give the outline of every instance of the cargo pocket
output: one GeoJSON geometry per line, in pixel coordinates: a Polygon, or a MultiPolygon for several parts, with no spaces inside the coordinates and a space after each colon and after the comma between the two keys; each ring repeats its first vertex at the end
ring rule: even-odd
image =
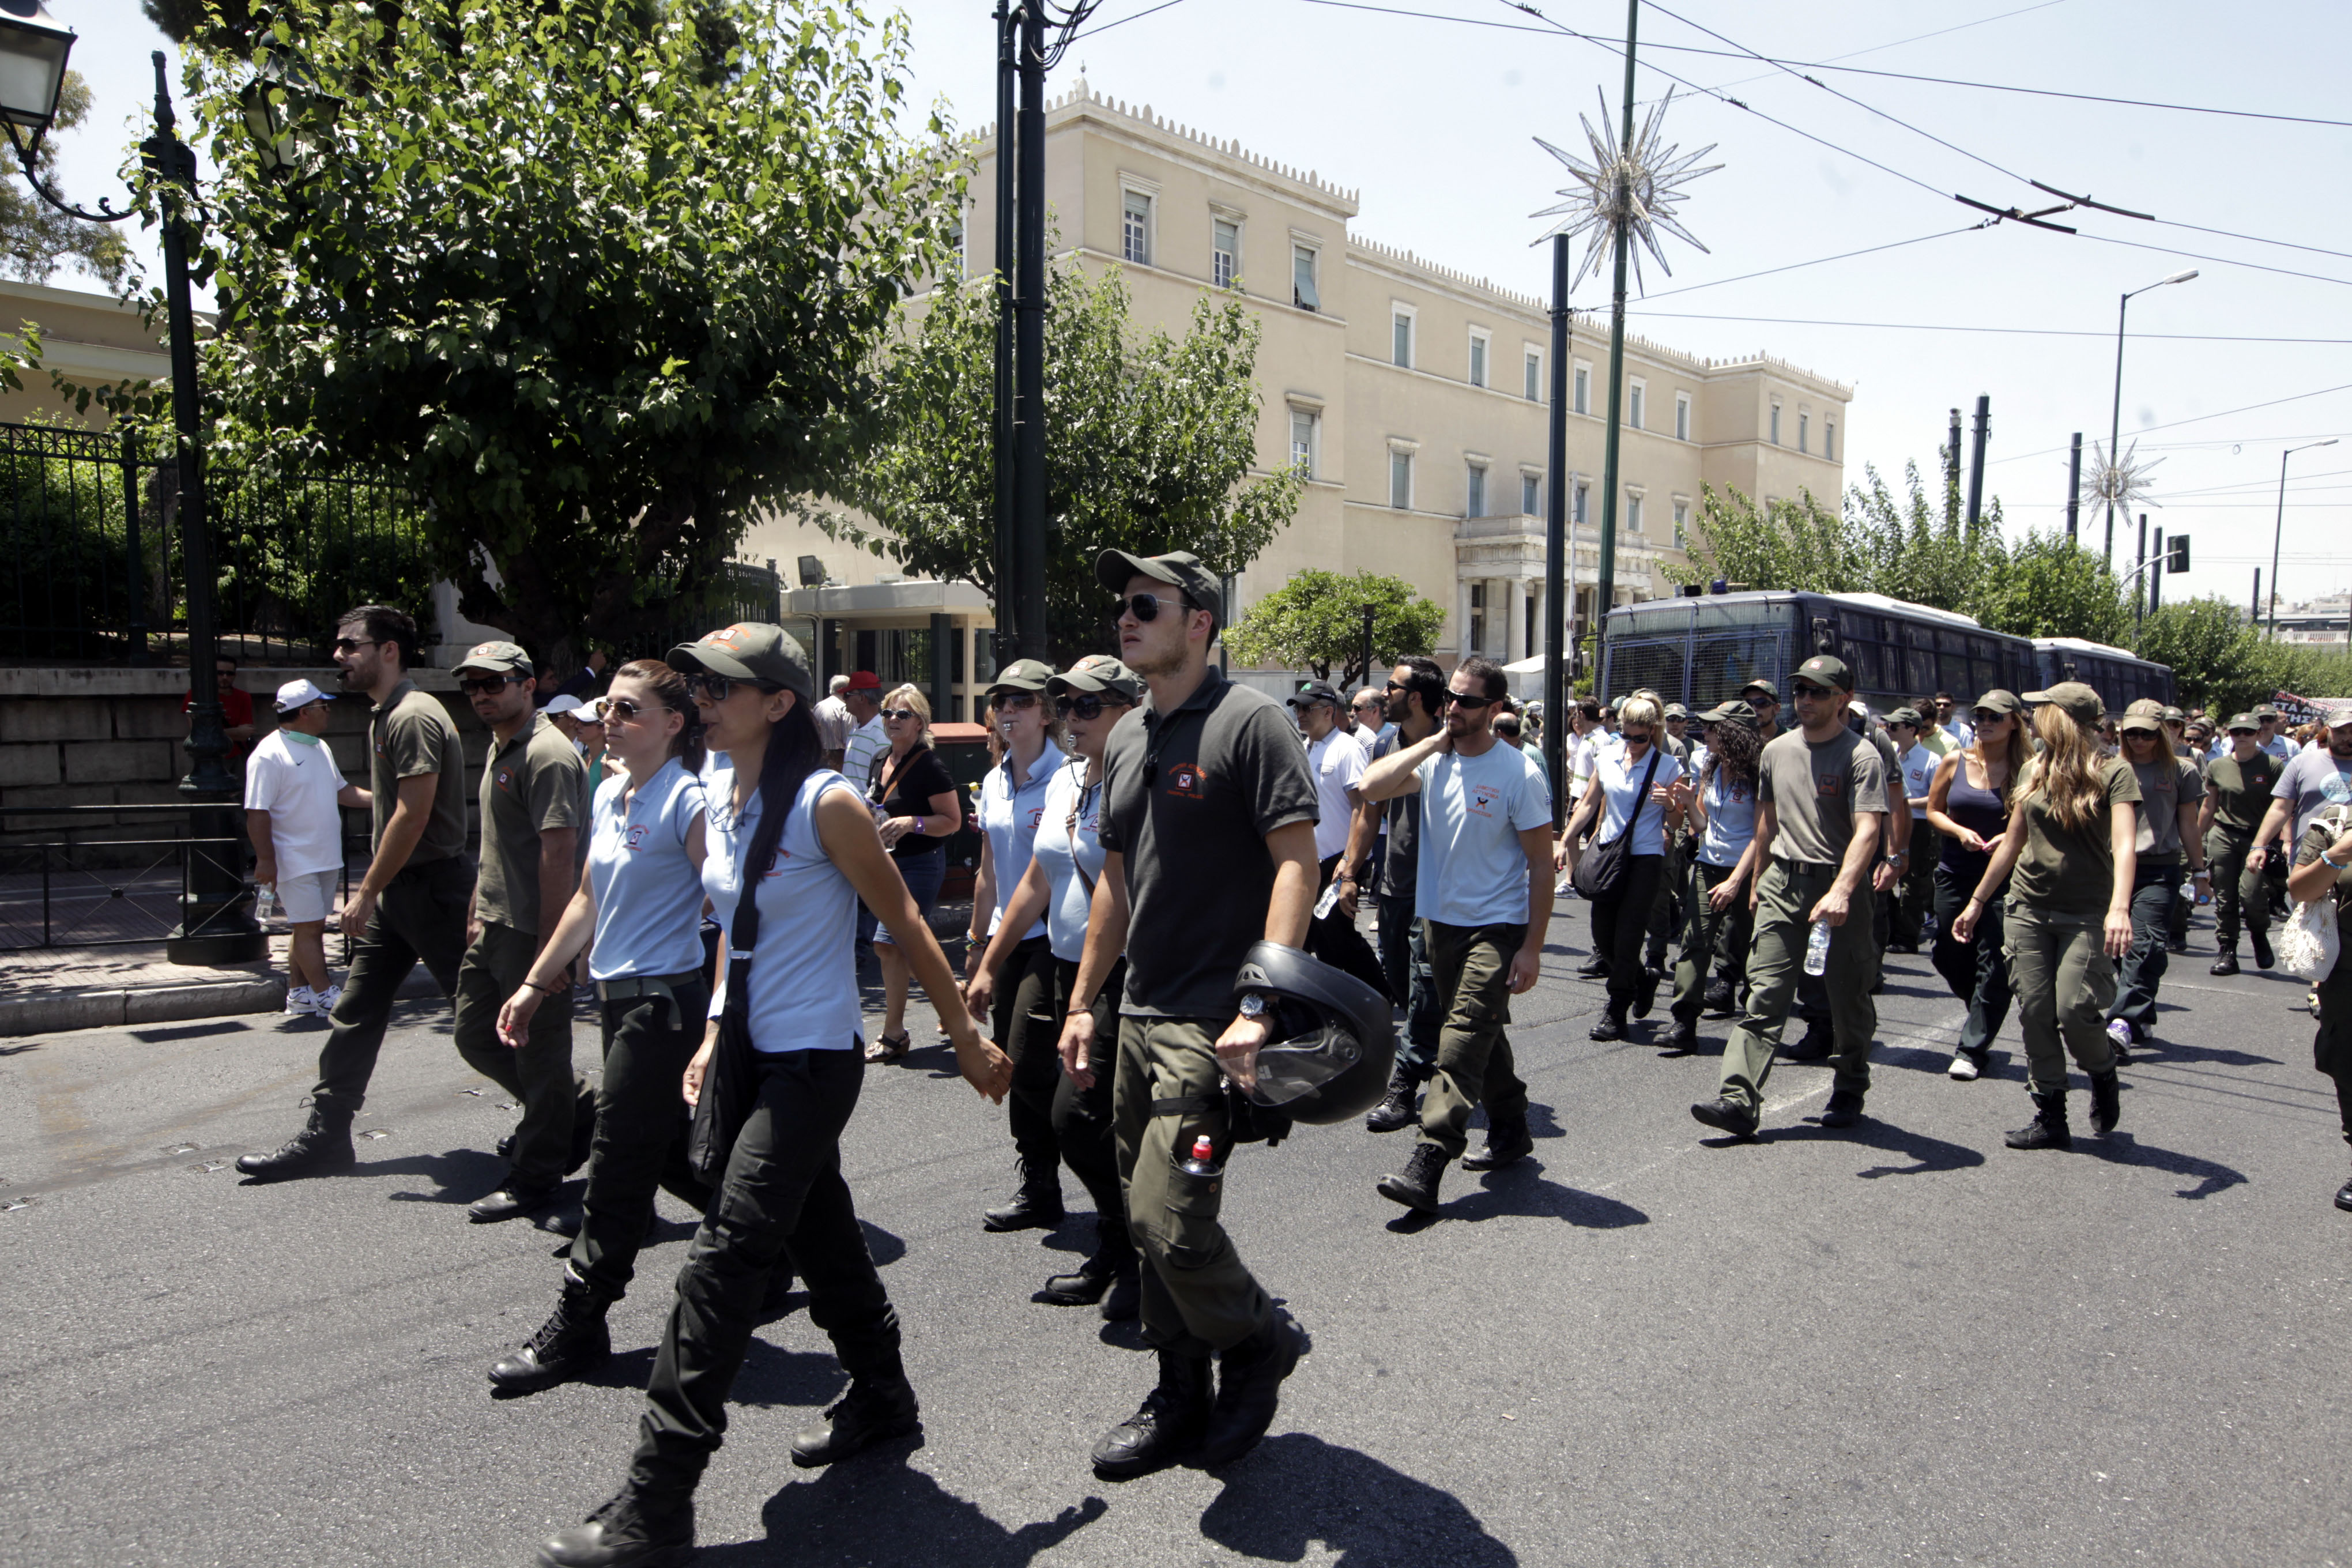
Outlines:
{"type": "Polygon", "coordinates": [[[1223,1170],[1206,1174],[1184,1171],[1180,1161],[1189,1150],[1189,1142],[1171,1159],[1168,1173],[1163,1227],[1169,1260],[1179,1268],[1199,1268],[1211,1261],[1224,1240],[1219,1221],[1224,1176],[1223,1170]]]}

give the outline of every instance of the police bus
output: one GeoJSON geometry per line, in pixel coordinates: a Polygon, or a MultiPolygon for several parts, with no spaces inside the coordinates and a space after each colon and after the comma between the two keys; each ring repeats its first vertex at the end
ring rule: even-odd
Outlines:
{"type": "Polygon", "coordinates": [[[2040,687],[2033,643],[1989,629],[1967,616],[1874,595],[1799,592],[1698,593],[1694,587],[1680,596],[1617,606],[1609,613],[1601,690],[1612,700],[1646,686],[1698,713],[1737,695],[1756,679],[1769,679],[1786,700],[1790,671],[1818,652],[1839,656],[1853,672],[1857,697],[1882,712],[1941,690],[1954,693],[1963,709],[1987,689],[2000,688],[2021,693],[2040,687]]]}
{"type": "Polygon", "coordinates": [[[2124,649],[2080,639],[2061,637],[2033,640],[2040,689],[2063,681],[2077,680],[2097,690],[2110,716],[2120,716],[2132,701],[2147,699],[2168,705],[2175,701],[2173,671],[2168,666],[2145,660],[2124,649]]]}

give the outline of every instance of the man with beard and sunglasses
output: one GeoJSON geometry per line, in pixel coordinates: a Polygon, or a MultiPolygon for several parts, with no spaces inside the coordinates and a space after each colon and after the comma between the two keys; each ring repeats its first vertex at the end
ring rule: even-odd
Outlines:
{"type": "Polygon", "coordinates": [[[438,700],[419,689],[409,675],[421,648],[415,621],[394,607],[365,604],[341,617],[333,646],[344,689],[373,700],[369,728],[373,838],[372,862],[342,905],[341,926],[352,943],[351,963],[320,1060],[306,1127],[278,1151],[242,1155],[236,1168],[259,1183],[349,1171],[356,1162],[350,1126],[364,1098],[398,989],[421,959],[446,994],[457,992],[475,874],[466,854],[467,817],[461,740],[438,700]]]}
{"type": "Polygon", "coordinates": [[[1234,1146],[1222,1079],[1249,1089],[1272,1026],[1265,996],[1254,992],[1234,1005],[1235,977],[1256,941],[1302,948],[1316,895],[1316,788],[1295,728],[1270,697],[1229,682],[1208,658],[1222,605],[1218,579],[1188,551],[1146,558],[1110,549],[1097,559],[1097,578],[1118,600],[1119,658],[1150,688],[1149,704],[1122,719],[1108,742],[1098,842],[1105,853],[1060,1043],[1065,1069],[1083,1077],[1112,1042],[1098,1039],[1091,1008],[1122,952],[1128,963],[1118,1037],[1114,1117],[1117,1163],[1141,1268],[1140,1324],[1159,1356],[1159,1383],[1137,1412],[1105,1434],[1091,1453],[1097,1476],[1123,1480],[1185,1460],[1208,1467],[1238,1458],[1258,1443],[1274,1417],[1281,1386],[1307,1348],[1307,1334],[1253,1277],[1221,1223],[1222,1183],[1176,1170],[1202,1144],[1222,1169],[1234,1146]]]}

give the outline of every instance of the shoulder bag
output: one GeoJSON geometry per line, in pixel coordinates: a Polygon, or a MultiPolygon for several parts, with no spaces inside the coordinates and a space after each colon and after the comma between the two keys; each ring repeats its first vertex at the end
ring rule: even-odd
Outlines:
{"type": "MultiPolygon", "coordinates": [[[[1658,761],[1658,749],[1654,746],[1625,826],[1615,837],[1604,843],[1596,843],[1591,852],[1580,860],[1571,882],[1577,891],[1589,901],[1614,893],[1626,878],[1630,837],[1649,801],[1651,784],[1658,761]]],[[[1597,773],[1592,787],[1601,787],[1597,773]]],[[[1605,797],[1602,813],[1605,818],[1605,797]]]]}
{"type": "MultiPolygon", "coordinates": [[[[723,1178],[734,1142],[757,1100],[757,1062],[748,1022],[748,1000],[761,921],[756,899],[760,878],[738,868],[743,883],[728,940],[729,960],[726,1000],[722,1006],[718,1035],[691,1120],[687,1153],[688,1164],[698,1176],[715,1189],[723,1178]]],[[[782,846],[782,830],[779,827],[774,847],[782,846]]]]}

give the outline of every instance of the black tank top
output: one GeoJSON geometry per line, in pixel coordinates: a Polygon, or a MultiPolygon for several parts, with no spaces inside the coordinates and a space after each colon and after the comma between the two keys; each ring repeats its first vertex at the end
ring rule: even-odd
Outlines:
{"type": "MultiPolygon", "coordinates": [[[[1969,782],[1968,760],[1964,754],[1956,764],[1954,776],[1948,789],[1945,815],[1984,839],[2002,832],[2008,817],[1998,791],[1977,787],[1969,782]]],[[[1939,863],[1966,888],[1972,889],[1981,879],[1990,863],[1990,856],[1968,850],[1960,838],[1945,837],[1939,863]]]]}

